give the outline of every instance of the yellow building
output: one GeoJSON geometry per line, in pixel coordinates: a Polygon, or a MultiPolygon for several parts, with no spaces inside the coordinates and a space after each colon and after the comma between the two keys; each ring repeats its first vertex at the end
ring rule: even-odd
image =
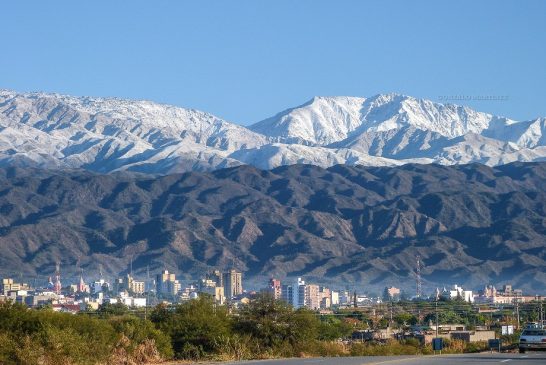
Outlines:
{"type": "Polygon", "coordinates": [[[169,273],[168,269],[161,272],[163,273],[157,275],[156,279],[156,293],[159,295],[169,295],[173,296],[177,294],[180,290],[181,286],[176,277],[175,273],[169,273]]]}
{"type": "Polygon", "coordinates": [[[28,290],[30,289],[29,285],[25,283],[17,283],[11,278],[4,278],[0,287],[0,295],[7,295],[8,291],[28,290]]]}

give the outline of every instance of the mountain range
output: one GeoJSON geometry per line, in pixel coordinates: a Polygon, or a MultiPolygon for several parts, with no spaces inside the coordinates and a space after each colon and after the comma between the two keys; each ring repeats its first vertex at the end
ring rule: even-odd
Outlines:
{"type": "Polygon", "coordinates": [[[77,275],[81,267],[88,275],[97,274],[100,266],[111,277],[128,270],[130,261],[137,275],[169,268],[188,280],[213,268],[243,270],[246,279],[262,283],[269,275],[283,278],[301,276],[320,282],[379,289],[386,284],[412,288],[417,254],[424,264],[422,272],[426,288],[457,283],[473,287],[487,283],[510,283],[529,291],[543,291],[546,283],[546,161],[546,119],[516,121],[458,106],[393,94],[369,97],[319,97],[245,128],[204,112],[149,102],[19,92],[0,90],[0,274],[39,277],[53,273],[55,262],[61,262],[64,276],[77,275]]]}
{"type": "Polygon", "coordinates": [[[466,107],[439,103],[396,94],[377,95],[369,98],[353,97],[316,97],[308,102],[247,127],[232,123],[204,112],[145,101],[134,101],[110,98],[74,97],[56,94],[25,93],[3,90],[0,94],[0,166],[14,166],[63,169],[79,168],[102,173],[129,171],[151,174],[165,174],[189,171],[205,171],[247,164],[264,169],[293,164],[312,164],[324,167],[340,164],[374,166],[396,166],[407,163],[437,163],[447,165],[477,162],[491,166],[517,161],[540,161],[546,158],[546,118],[527,121],[517,121],[476,111],[466,107]]]}
{"type": "Polygon", "coordinates": [[[48,170],[14,167],[0,168],[0,276],[20,273],[25,277],[43,278],[53,273],[55,263],[60,261],[63,278],[75,277],[83,267],[86,278],[97,277],[100,265],[109,278],[128,271],[131,263],[136,276],[145,277],[147,268],[155,274],[165,267],[187,280],[214,268],[225,269],[234,267],[244,272],[246,282],[265,283],[269,276],[282,278],[301,276],[319,283],[379,290],[386,285],[402,286],[412,293],[415,287],[415,263],[417,254],[421,256],[424,287],[431,292],[435,286],[458,284],[473,288],[490,283],[511,283],[533,294],[544,290],[546,279],[546,162],[536,163],[514,163],[493,167],[477,164],[452,166],[407,164],[396,167],[372,167],[337,165],[327,169],[310,165],[283,166],[267,171],[246,165],[212,171],[152,176],[127,172],[100,174],[78,170],[48,170]]]}

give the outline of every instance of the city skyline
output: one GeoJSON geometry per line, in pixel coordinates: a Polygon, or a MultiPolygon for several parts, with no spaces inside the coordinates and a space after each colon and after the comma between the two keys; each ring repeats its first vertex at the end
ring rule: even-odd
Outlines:
{"type": "Polygon", "coordinates": [[[546,0],[463,0],[455,2],[392,0],[167,1],[93,2],[19,0],[2,5],[0,75],[0,364],[245,364],[294,365],[421,364],[546,363],[546,326],[546,0]]]}

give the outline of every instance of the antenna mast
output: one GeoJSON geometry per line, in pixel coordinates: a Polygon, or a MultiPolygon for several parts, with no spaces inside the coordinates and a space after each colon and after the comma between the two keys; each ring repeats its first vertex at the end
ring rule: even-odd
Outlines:
{"type": "Polygon", "coordinates": [[[417,298],[421,298],[422,294],[422,289],[421,270],[421,259],[420,255],[417,255],[416,258],[416,296],[417,298]]]}
{"type": "Polygon", "coordinates": [[[61,294],[62,286],[60,278],[61,278],[60,267],[60,262],[57,262],[56,264],[55,275],[54,292],[58,295],[60,295],[61,294]]]}

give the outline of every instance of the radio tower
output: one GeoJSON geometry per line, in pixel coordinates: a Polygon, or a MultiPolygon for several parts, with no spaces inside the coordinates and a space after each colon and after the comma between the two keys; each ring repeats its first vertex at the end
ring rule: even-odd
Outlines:
{"type": "Polygon", "coordinates": [[[422,294],[422,290],[421,273],[421,260],[420,255],[417,255],[416,258],[416,296],[417,298],[421,298],[422,294]]]}
{"type": "Polygon", "coordinates": [[[60,295],[61,294],[62,286],[60,278],[61,278],[60,269],[60,264],[58,261],[56,264],[55,278],[54,287],[53,285],[54,292],[58,295],[60,295]]]}

